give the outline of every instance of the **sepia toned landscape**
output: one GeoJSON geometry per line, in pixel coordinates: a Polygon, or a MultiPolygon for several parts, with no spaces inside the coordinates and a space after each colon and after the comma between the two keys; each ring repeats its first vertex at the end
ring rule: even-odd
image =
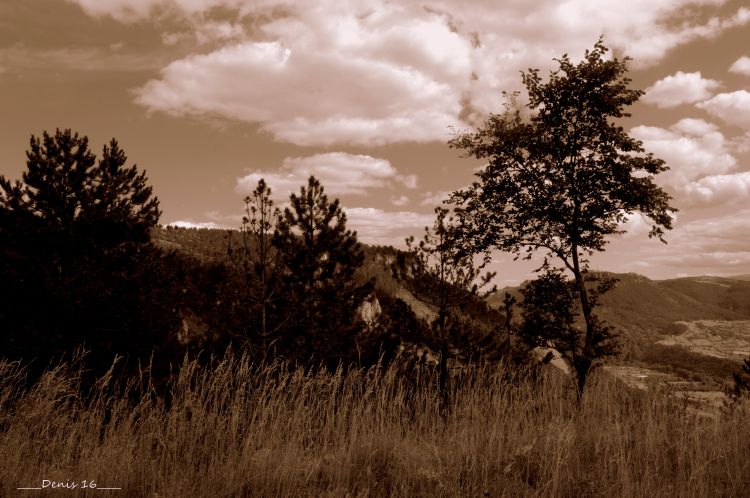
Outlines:
{"type": "Polygon", "coordinates": [[[749,8],[740,0],[676,0],[668,2],[486,2],[358,0],[309,2],[290,0],[8,0],[0,5],[0,451],[0,497],[95,496],[134,497],[742,497],[750,494],[750,95],[749,8]]]}

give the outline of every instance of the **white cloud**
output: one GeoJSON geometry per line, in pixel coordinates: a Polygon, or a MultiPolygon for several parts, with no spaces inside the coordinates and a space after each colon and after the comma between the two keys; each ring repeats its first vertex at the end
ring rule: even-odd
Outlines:
{"type": "MultiPolygon", "coordinates": [[[[488,112],[498,110],[501,91],[519,88],[518,71],[530,67],[549,68],[563,52],[579,58],[603,32],[608,46],[632,56],[640,66],[656,64],[673,48],[699,38],[713,37],[725,29],[750,22],[750,9],[742,8],[725,18],[695,15],[700,9],[723,4],[725,0],[633,0],[629,2],[610,2],[605,6],[598,0],[570,0],[558,4],[541,0],[460,2],[456,0],[404,1],[368,0],[321,0],[314,2],[283,0],[73,0],[94,16],[110,15],[120,20],[159,20],[171,16],[193,29],[196,44],[208,40],[225,46],[176,59],[139,90],[137,101],[149,109],[178,115],[193,114],[255,123],[279,140],[310,146],[341,144],[379,145],[394,142],[444,141],[450,136],[447,127],[474,124],[488,112]]],[[[165,41],[177,43],[180,33],[166,33],[165,41]]]]}
{"type": "Polygon", "coordinates": [[[653,85],[647,89],[642,101],[653,104],[660,108],[665,108],[674,107],[683,104],[694,103],[708,98],[712,95],[712,91],[720,86],[720,82],[712,79],[704,79],[699,72],[687,73],[679,71],[673,75],[668,76],[658,81],[653,85]]]}
{"type": "Polygon", "coordinates": [[[401,195],[401,196],[394,198],[391,199],[391,203],[396,206],[403,206],[409,203],[410,199],[406,196],[405,195],[401,195]]]}
{"type": "Polygon", "coordinates": [[[257,171],[239,178],[237,182],[237,190],[244,193],[251,192],[262,177],[270,187],[275,198],[285,198],[292,192],[298,192],[301,186],[307,185],[308,178],[313,175],[320,181],[327,193],[338,195],[352,194],[357,195],[366,195],[370,189],[387,187],[397,183],[402,183],[408,187],[411,183],[411,176],[400,176],[389,161],[367,155],[357,155],[340,152],[332,152],[303,157],[290,157],[285,159],[277,171],[257,171]]]}
{"type": "Polygon", "coordinates": [[[735,167],[737,161],[729,151],[729,144],[724,135],[719,131],[717,126],[699,119],[686,118],[673,125],[668,129],[646,126],[636,126],[629,131],[633,137],[642,141],[646,150],[665,160],[671,170],[656,177],[657,183],[669,185],[680,191],[688,184],[705,176],[725,174],[735,167]]]}
{"type": "Polygon", "coordinates": [[[183,228],[210,229],[228,229],[229,227],[213,222],[197,222],[186,220],[179,220],[167,224],[167,226],[171,226],[183,228]]]}
{"type": "Polygon", "coordinates": [[[404,239],[409,236],[418,236],[423,233],[424,227],[434,224],[434,215],[404,211],[390,212],[370,207],[345,208],[347,219],[347,227],[356,230],[360,241],[371,244],[405,246],[404,239]]]}
{"type": "Polygon", "coordinates": [[[747,234],[750,230],[750,209],[745,208],[740,210],[690,222],[676,227],[669,236],[670,242],[669,246],[661,247],[648,259],[661,266],[684,267],[690,274],[711,273],[722,271],[729,273],[745,273],[750,270],[750,252],[747,245],[747,234]]]}
{"type": "Polygon", "coordinates": [[[707,111],[711,115],[717,117],[727,123],[733,125],[737,126],[746,130],[750,130],[750,93],[746,90],[739,90],[728,93],[721,93],[703,102],[696,104],[696,106],[707,111]]]}
{"type": "Polygon", "coordinates": [[[729,71],[735,73],[742,74],[750,77],[750,57],[746,56],[743,56],[739,58],[730,66],[729,71]]]}
{"type": "Polygon", "coordinates": [[[741,172],[739,173],[707,176],[697,181],[689,183],[684,190],[690,200],[696,203],[713,204],[733,202],[750,198],[750,172],[741,172]]]}

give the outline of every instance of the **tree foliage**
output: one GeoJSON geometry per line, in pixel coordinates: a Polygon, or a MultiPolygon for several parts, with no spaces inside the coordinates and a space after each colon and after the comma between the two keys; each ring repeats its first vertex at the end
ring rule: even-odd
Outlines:
{"type": "Polygon", "coordinates": [[[372,281],[359,285],[353,277],[363,262],[364,256],[356,237],[356,233],[346,229],[346,217],[337,198],[331,203],[319,181],[311,175],[306,186],[302,186],[299,193],[290,195],[290,207],[286,208],[275,233],[273,243],[280,252],[284,268],[282,279],[285,291],[284,298],[287,310],[284,342],[298,355],[334,364],[349,355],[356,348],[355,337],[361,326],[357,319],[357,309],[373,289],[372,281]]]}
{"type": "MultiPolygon", "coordinates": [[[[414,237],[406,238],[407,249],[412,261],[410,276],[403,280],[407,287],[417,299],[437,308],[437,316],[432,325],[436,336],[432,342],[440,349],[440,383],[441,391],[446,397],[447,377],[447,364],[451,340],[449,332],[465,331],[464,327],[448,327],[449,312],[453,308],[464,307],[478,295],[479,290],[489,284],[496,274],[491,271],[482,275],[487,259],[480,264],[475,264],[474,255],[466,251],[456,236],[459,232],[448,210],[442,207],[435,208],[436,220],[432,228],[425,227],[425,235],[416,245],[414,237]]],[[[453,342],[461,342],[459,337],[455,337],[453,342]]]]}
{"type": "Polygon", "coordinates": [[[160,213],[144,172],[138,172],[136,166],[126,167],[126,156],[114,139],[105,147],[99,160],[88,148],[88,139],[68,130],[58,131],[53,135],[44,133],[42,139],[32,136],[22,181],[11,182],[0,176],[0,288],[3,294],[0,304],[0,321],[3,325],[3,350],[9,355],[43,358],[71,351],[75,346],[83,345],[105,364],[117,353],[148,357],[152,347],[161,341],[156,337],[176,326],[176,294],[173,287],[179,275],[166,265],[165,254],[149,244],[150,229],[157,224],[160,213]]]}
{"type": "Polygon", "coordinates": [[[242,306],[248,306],[250,313],[249,319],[250,337],[246,333],[245,340],[259,348],[263,358],[268,354],[267,350],[277,337],[283,322],[280,312],[279,299],[281,292],[282,253],[273,245],[273,235],[280,222],[281,214],[271,197],[271,189],[261,178],[252,193],[244,198],[245,207],[241,230],[241,239],[239,247],[233,248],[229,239],[229,258],[232,265],[239,273],[242,289],[242,306]]]}
{"type": "Polygon", "coordinates": [[[478,129],[457,134],[449,143],[451,147],[464,150],[466,155],[486,160],[488,164],[477,173],[478,180],[468,187],[453,193],[451,200],[458,205],[465,229],[463,237],[479,252],[495,248],[529,259],[538,250],[544,254],[546,264],[553,257],[572,274],[586,324],[580,386],[584,385],[588,367],[595,358],[596,324],[583,276],[588,266],[588,257],[605,248],[608,236],[622,233],[621,224],[634,214],[641,214],[651,225],[650,236],[663,240],[663,235],[672,225],[670,196],[654,183],[654,176],[667,169],[663,161],[646,152],[640,142],[630,137],[618,121],[630,115],[624,110],[637,101],[644,92],[628,88],[630,81],[626,76],[630,59],[606,58],[607,49],[601,38],[577,65],[566,54],[557,60],[558,66],[545,82],[536,68],[521,74],[528,96],[528,119],[508,102],[504,113],[491,115],[478,129]]]}
{"type": "MultiPolygon", "coordinates": [[[[580,308],[575,282],[567,279],[562,271],[547,269],[538,278],[525,284],[521,289],[523,299],[521,303],[522,315],[522,323],[519,335],[525,343],[532,347],[555,348],[570,363],[577,375],[578,381],[582,382],[586,377],[582,370],[590,368],[584,353],[585,345],[585,335],[579,322],[580,308]]],[[[604,322],[594,315],[592,319],[594,325],[593,346],[593,358],[603,358],[614,355],[618,350],[615,332],[604,322]]],[[[593,308],[598,304],[598,297],[608,291],[615,285],[616,279],[606,275],[587,272],[583,275],[587,285],[589,301],[593,308]]]]}
{"type": "Polygon", "coordinates": [[[127,241],[145,242],[149,240],[149,230],[157,224],[160,215],[158,199],[153,194],[144,172],[139,173],[136,166],[126,167],[127,158],[115,139],[103,147],[101,158],[97,161],[96,156],[89,150],[87,137],[81,137],[70,130],[57,130],[53,136],[44,131],[42,139],[32,136],[27,156],[27,170],[22,174],[23,182],[12,183],[0,176],[0,184],[3,209],[13,211],[16,217],[44,232],[60,234],[69,238],[86,238],[100,245],[115,245],[127,241]]]}

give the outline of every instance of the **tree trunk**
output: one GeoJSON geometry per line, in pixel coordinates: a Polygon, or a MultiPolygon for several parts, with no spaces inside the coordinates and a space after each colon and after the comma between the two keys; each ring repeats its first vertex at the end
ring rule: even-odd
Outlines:
{"type": "Polygon", "coordinates": [[[447,305],[445,299],[441,299],[441,305],[439,311],[437,325],[437,331],[440,342],[439,376],[440,408],[442,416],[446,415],[449,402],[448,381],[448,370],[447,366],[448,352],[448,339],[446,336],[445,326],[447,305]]]}
{"type": "Polygon", "coordinates": [[[577,375],[578,387],[578,398],[582,396],[593,357],[594,324],[592,318],[592,310],[589,301],[585,283],[580,268],[577,245],[573,245],[572,249],[573,269],[576,287],[579,296],[586,325],[586,333],[582,357],[575,366],[577,375]]]}
{"type": "Polygon", "coordinates": [[[448,379],[448,370],[447,366],[448,352],[448,345],[446,340],[443,340],[441,345],[439,369],[439,387],[441,399],[441,412],[444,416],[447,414],[449,402],[448,379]]]}

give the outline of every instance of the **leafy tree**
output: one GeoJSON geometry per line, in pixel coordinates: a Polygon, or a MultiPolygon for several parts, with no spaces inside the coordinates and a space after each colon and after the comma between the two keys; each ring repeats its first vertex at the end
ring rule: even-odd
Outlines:
{"type": "Polygon", "coordinates": [[[432,229],[425,227],[425,236],[416,244],[413,236],[406,239],[407,248],[414,261],[411,278],[404,280],[408,288],[417,299],[437,308],[437,316],[432,325],[436,334],[436,341],[440,349],[439,382],[444,402],[447,402],[447,383],[448,377],[447,366],[450,344],[448,326],[449,311],[453,308],[464,306],[496,275],[492,272],[481,275],[485,264],[475,265],[472,254],[464,249],[457,238],[453,220],[448,210],[439,206],[435,209],[436,219],[432,229]]]}
{"type": "MultiPolygon", "coordinates": [[[[584,354],[585,342],[577,320],[579,315],[575,282],[567,279],[561,271],[548,268],[541,276],[522,287],[522,322],[520,335],[524,342],[532,347],[552,347],[561,353],[568,361],[578,375],[579,382],[586,376],[580,372],[589,365],[584,354]]],[[[603,322],[593,315],[594,331],[593,342],[593,358],[603,358],[615,354],[618,349],[615,333],[603,322]]],[[[617,280],[602,274],[585,273],[584,277],[587,283],[589,301],[592,307],[598,305],[598,297],[612,288],[617,280]]],[[[578,393],[583,392],[581,385],[578,393]]]]}
{"type": "Polygon", "coordinates": [[[372,281],[359,285],[353,277],[363,262],[364,256],[355,233],[346,229],[346,217],[337,199],[330,203],[319,181],[311,175],[306,186],[301,187],[299,195],[290,194],[291,208],[286,208],[274,236],[274,244],[281,253],[285,268],[282,280],[284,285],[288,324],[285,328],[287,344],[297,355],[333,364],[345,359],[355,348],[355,336],[361,327],[356,318],[357,309],[373,289],[372,281]]]}
{"type": "Polygon", "coordinates": [[[622,233],[621,224],[630,215],[639,213],[652,224],[649,236],[663,240],[663,235],[672,225],[670,197],[654,183],[654,175],[667,170],[663,161],[646,152],[640,142],[630,137],[616,121],[630,115],[623,110],[636,102],[644,92],[628,88],[630,81],[626,76],[630,59],[606,58],[607,49],[600,39],[577,65],[566,55],[557,60],[559,68],[551,72],[546,83],[535,68],[521,74],[528,94],[529,119],[524,119],[520,110],[511,108],[512,100],[501,115],[492,114],[479,129],[457,134],[449,143],[451,147],[464,150],[466,155],[487,160],[487,165],[475,175],[479,178],[471,186],[453,193],[451,200],[458,205],[465,229],[463,236],[479,253],[494,248],[528,259],[538,250],[544,254],[546,264],[552,257],[573,274],[576,293],[580,302],[586,327],[579,373],[579,388],[583,389],[590,366],[596,356],[595,343],[597,325],[584,281],[589,256],[604,249],[609,235],[622,233]]]}

